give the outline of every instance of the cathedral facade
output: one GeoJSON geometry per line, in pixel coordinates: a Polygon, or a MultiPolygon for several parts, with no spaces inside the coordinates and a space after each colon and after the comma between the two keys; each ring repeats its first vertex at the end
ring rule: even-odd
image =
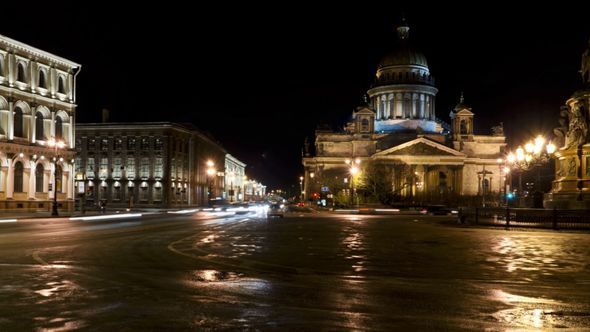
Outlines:
{"type": "Polygon", "coordinates": [[[498,159],[502,157],[506,145],[502,127],[495,127],[493,135],[476,135],[473,130],[474,114],[471,108],[465,104],[463,97],[450,113],[451,125],[447,125],[436,117],[435,100],[438,91],[424,55],[411,46],[408,25],[402,24],[397,30],[398,39],[396,49],[381,60],[376,73],[374,84],[367,92],[369,99],[352,114],[352,119],[341,131],[323,130],[316,131],[314,156],[306,149],[303,157],[304,177],[304,197],[308,199],[323,197],[331,198],[341,194],[352,197],[362,190],[366,195],[379,188],[397,199],[430,202],[437,202],[453,196],[474,196],[484,200],[505,190],[505,175],[498,159]]]}

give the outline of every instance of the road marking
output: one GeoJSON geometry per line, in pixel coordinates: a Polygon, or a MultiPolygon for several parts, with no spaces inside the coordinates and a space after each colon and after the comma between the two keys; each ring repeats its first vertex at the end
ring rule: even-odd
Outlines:
{"type": "Polygon", "coordinates": [[[39,250],[35,250],[34,252],[33,250],[32,257],[33,259],[38,262],[42,265],[50,265],[45,260],[40,257],[39,252],[40,252],[39,250]]]}

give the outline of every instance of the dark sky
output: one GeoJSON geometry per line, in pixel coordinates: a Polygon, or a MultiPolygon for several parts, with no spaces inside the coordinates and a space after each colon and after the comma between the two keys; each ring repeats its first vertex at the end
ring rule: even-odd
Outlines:
{"type": "Polygon", "coordinates": [[[370,85],[379,59],[396,44],[395,28],[403,11],[411,28],[410,37],[426,56],[439,89],[436,115],[446,121],[462,90],[476,117],[476,130],[487,134],[491,126],[504,122],[510,144],[519,144],[521,139],[540,132],[549,134],[557,124],[559,108],[580,84],[580,59],[590,37],[590,9],[572,3],[562,9],[556,5],[517,9],[508,3],[482,2],[472,5],[438,6],[367,3],[326,5],[298,3],[275,5],[234,5],[224,2],[214,6],[195,1],[190,5],[168,1],[126,8],[122,2],[83,7],[80,3],[54,3],[40,7],[28,2],[23,7],[3,8],[0,33],[82,64],[82,70],[78,78],[78,122],[99,122],[101,108],[111,109],[111,121],[165,121],[190,122],[214,135],[231,153],[248,164],[247,173],[274,188],[297,183],[301,171],[301,149],[306,135],[313,143],[313,132],[318,124],[327,123],[337,128],[343,125],[370,85]]]}

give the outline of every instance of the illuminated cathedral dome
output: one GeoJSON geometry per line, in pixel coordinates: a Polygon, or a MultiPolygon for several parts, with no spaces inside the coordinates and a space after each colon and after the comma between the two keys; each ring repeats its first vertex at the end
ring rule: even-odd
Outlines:
{"type": "Polygon", "coordinates": [[[435,107],[435,98],[438,91],[435,86],[434,79],[430,73],[426,58],[423,54],[409,44],[409,27],[403,19],[401,25],[397,29],[397,36],[396,49],[382,58],[378,66],[373,87],[367,92],[371,100],[370,106],[375,110],[375,131],[382,132],[418,131],[422,132],[441,133],[442,127],[436,122],[435,107]]]}

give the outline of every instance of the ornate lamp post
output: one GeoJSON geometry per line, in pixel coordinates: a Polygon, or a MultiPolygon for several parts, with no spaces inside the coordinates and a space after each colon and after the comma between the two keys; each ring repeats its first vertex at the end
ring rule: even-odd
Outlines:
{"type": "MultiPolygon", "coordinates": [[[[507,175],[512,170],[517,170],[519,175],[518,180],[518,205],[521,206],[522,202],[522,174],[535,166],[539,166],[544,163],[550,160],[556,150],[556,146],[552,142],[547,143],[547,141],[543,136],[539,135],[532,141],[530,141],[525,144],[524,148],[520,146],[514,152],[510,152],[506,158],[506,165],[508,168],[507,175]]],[[[540,190],[540,172],[537,175],[536,187],[540,190]]]]}
{"type": "Polygon", "coordinates": [[[55,138],[52,138],[47,141],[48,146],[54,149],[54,159],[53,157],[54,165],[54,178],[53,191],[54,197],[52,207],[52,211],[51,216],[58,216],[57,189],[57,166],[58,160],[63,162],[63,158],[59,157],[59,150],[65,148],[65,143],[62,141],[56,141],[55,138]]]}

